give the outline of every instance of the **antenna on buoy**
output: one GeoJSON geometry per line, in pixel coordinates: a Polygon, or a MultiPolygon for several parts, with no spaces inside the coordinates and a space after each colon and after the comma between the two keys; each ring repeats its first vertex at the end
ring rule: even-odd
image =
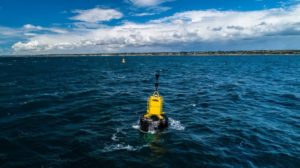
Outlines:
{"type": "Polygon", "coordinates": [[[159,86],[158,82],[160,75],[158,70],[155,75],[155,91],[158,92],[158,84],[159,86]]]}

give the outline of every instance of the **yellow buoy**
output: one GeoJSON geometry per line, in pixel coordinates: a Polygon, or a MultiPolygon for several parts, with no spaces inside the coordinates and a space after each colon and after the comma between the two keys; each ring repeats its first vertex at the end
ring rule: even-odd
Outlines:
{"type": "Polygon", "coordinates": [[[147,110],[146,114],[142,115],[140,119],[140,130],[143,132],[154,131],[161,130],[167,127],[168,127],[168,119],[164,112],[163,111],[163,101],[164,103],[163,97],[159,94],[158,89],[158,85],[159,73],[156,73],[155,90],[153,94],[148,98],[147,105],[147,110]]]}

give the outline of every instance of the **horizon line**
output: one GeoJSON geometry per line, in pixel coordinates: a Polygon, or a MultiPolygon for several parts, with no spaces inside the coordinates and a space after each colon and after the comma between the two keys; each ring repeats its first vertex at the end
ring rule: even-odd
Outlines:
{"type": "Polygon", "coordinates": [[[16,57],[37,56],[73,56],[71,55],[80,56],[132,56],[144,56],[142,55],[149,56],[182,56],[186,55],[195,56],[203,56],[208,55],[206,56],[215,55],[255,55],[259,54],[268,55],[278,55],[282,54],[287,55],[295,55],[300,54],[300,49],[284,49],[280,50],[227,50],[218,50],[212,51],[214,50],[208,51],[164,51],[158,52],[160,51],[148,52],[115,52],[93,53],[45,53],[37,54],[39,53],[25,54],[6,54],[0,55],[0,57],[16,57]]]}

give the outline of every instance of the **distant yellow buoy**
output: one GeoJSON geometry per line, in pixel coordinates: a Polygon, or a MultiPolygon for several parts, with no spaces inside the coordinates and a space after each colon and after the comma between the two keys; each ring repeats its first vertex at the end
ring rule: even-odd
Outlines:
{"type": "Polygon", "coordinates": [[[122,61],[122,63],[125,64],[126,62],[125,58],[123,56],[122,61]]]}

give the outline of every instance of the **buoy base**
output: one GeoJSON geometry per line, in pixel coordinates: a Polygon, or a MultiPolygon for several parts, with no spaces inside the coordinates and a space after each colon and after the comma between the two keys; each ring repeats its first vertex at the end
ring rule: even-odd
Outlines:
{"type": "Polygon", "coordinates": [[[163,119],[160,119],[156,116],[152,116],[148,118],[149,117],[141,116],[140,119],[140,124],[139,122],[140,127],[140,131],[145,132],[154,132],[161,131],[169,126],[167,115],[166,117],[164,114],[163,119]]]}

